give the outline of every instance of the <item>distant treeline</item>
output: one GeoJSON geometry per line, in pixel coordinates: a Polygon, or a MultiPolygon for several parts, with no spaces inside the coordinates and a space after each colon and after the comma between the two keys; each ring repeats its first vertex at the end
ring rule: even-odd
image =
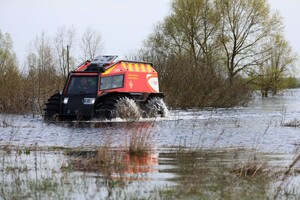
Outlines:
{"type": "MultiPolygon", "coordinates": [[[[298,58],[284,37],[282,18],[278,12],[272,12],[266,0],[191,0],[187,1],[179,0],[173,0],[171,5],[170,14],[160,22],[146,40],[141,48],[132,58],[149,62],[153,62],[159,74],[160,84],[160,89],[165,93],[167,105],[174,108],[201,107],[228,107],[246,104],[249,100],[253,90],[260,90],[264,98],[286,88],[299,87],[299,83],[294,76],[294,66],[298,58]]],[[[0,112],[13,113],[42,113],[42,108],[49,97],[56,91],[61,90],[69,70],[74,69],[79,62],[90,60],[102,53],[103,43],[101,35],[90,28],[80,38],[78,46],[74,46],[76,38],[75,28],[58,27],[56,35],[51,39],[44,31],[31,42],[31,47],[27,54],[25,62],[20,65],[13,49],[13,42],[9,34],[0,32],[0,112]],[[75,49],[80,53],[75,57],[75,49]]]]}

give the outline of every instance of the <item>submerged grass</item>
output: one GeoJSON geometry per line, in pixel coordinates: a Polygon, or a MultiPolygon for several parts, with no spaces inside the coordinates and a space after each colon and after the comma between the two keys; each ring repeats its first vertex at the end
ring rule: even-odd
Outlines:
{"type": "Polygon", "coordinates": [[[132,127],[130,126],[126,127],[125,145],[125,147],[128,152],[130,156],[144,156],[148,155],[152,153],[154,149],[156,133],[153,130],[154,123],[145,123],[144,125],[140,126],[132,127]]]}
{"type": "Polygon", "coordinates": [[[104,138],[103,145],[94,150],[89,150],[75,149],[67,151],[67,155],[71,157],[73,167],[70,168],[80,169],[82,171],[98,171],[105,170],[109,169],[109,173],[117,171],[119,172],[124,170],[124,168],[128,168],[129,161],[136,160],[142,160],[147,157],[152,155],[154,151],[155,145],[156,132],[154,126],[154,122],[150,122],[124,122],[121,128],[123,133],[117,137],[108,133],[104,138]]]}
{"type": "Polygon", "coordinates": [[[239,168],[233,170],[233,173],[237,175],[239,177],[249,177],[260,176],[264,176],[268,174],[269,170],[267,168],[266,163],[260,163],[254,162],[252,163],[250,162],[239,168]]]}
{"type": "MultiPolygon", "coordinates": [[[[268,168],[258,165],[249,163],[249,165],[242,167],[241,163],[245,162],[241,159],[246,156],[248,152],[233,150],[214,151],[208,150],[203,150],[198,152],[173,154],[174,163],[178,163],[176,168],[171,171],[177,175],[174,180],[177,184],[176,186],[168,187],[161,191],[160,195],[164,199],[254,199],[267,199],[270,197],[268,191],[273,178],[272,171],[268,168]]],[[[168,154],[160,154],[161,161],[164,158],[168,158],[172,155],[168,154]]]]}
{"type": "Polygon", "coordinates": [[[288,127],[296,127],[294,128],[299,127],[300,127],[300,120],[299,120],[295,118],[295,119],[288,121],[290,122],[283,123],[283,126],[288,127]]]}
{"type": "Polygon", "coordinates": [[[294,193],[298,193],[296,196],[299,198],[300,194],[299,194],[300,191],[294,191],[290,189],[289,184],[291,176],[293,176],[299,174],[299,170],[297,168],[297,164],[299,164],[300,160],[300,153],[297,154],[299,155],[296,155],[292,162],[284,172],[281,176],[280,184],[278,186],[276,190],[276,192],[274,196],[274,199],[280,199],[284,197],[287,198],[294,197],[294,193]]]}
{"type": "MultiPolygon", "coordinates": [[[[142,123],[138,122],[129,122],[118,128],[123,133],[116,138],[109,131],[115,131],[115,129],[107,129],[107,135],[103,140],[103,146],[88,149],[59,147],[52,147],[44,150],[34,147],[15,147],[9,144],[0,149],[2,163],[0,171],[0,196],[6,199],[90,199],[98,198],[105,199],[231,199],[273,199],[275,194],[269,192],[280,188],[279,195],[274,198],[286,197],[284,193],[289,193],[288,197],[300,195],[299,191],[292,192],[285,184],[273,184],[280,182],[285,183],[290,180],[293,169],[297,171],[296,165],[300,158],[297,157],[287,170],[279,172],[283,177],[278,178],[278,171],[273,169],[272,164],[258,152],[252,149],[241,149],[237,148],[208,150],[198,146],[193,149],[189,142],[195,140],[194,132],[188,137],[179,138],[179,145],[174,147],[169,151],[157,150],[155,146],[157,133],[153,122],[142,123]],[[167,183],[154,188],[147,188],[156,182],[167,183]],[[59,160],[51,161],[52,157],[58,156],[59,160]],[[163,177],[171,174],[171,177],[165,178],[163,177]]],[[[224,134],[224,129],[212,144],[215,146],[224,134]]],[[[241,125],[234,121],[236,129],[241,125]]],[[[13,134],[17,134],[18,128],[14,128],[13,134]]],[[[257,137],[256,145],[261,138],[261,137],[257,137]]],[[[262,133],[265,135],[269,127],[262,133]]]]}
{"type": "MultiPolygon", "coordinates": [[[[280,181],[277,172],[265,156],[257,152],[253,158],[249,159],[249,155],[253,155],[254,150],[240,149],[198,150],[186,152],[166,151],[143,156],[132,156],[126,151],[111,147],[108,141],[106,146],[95,150],[67,149],[62,148],[58,151],[32,149],[29,155],[13,150],[9,155],[1,150],[2,162],[0,173],[0,195],[8,199],[43,199],[47,198],[64,199],[92,199],[97,196],[102,199],[140,199],[141,195],[138,191],[143,192],[142,199],[269,199],[273,199],[273,194],[269,191],[275,191],[277,186],[272,183],[280,181]],[[164,185],[147,188],[150,184],[154,184],[156,180],[163,181],[164,185]],[[173,174],[168,178],[160,178],[169,174],[173,174]],[[59,156],[52,161],[53,156],[59,156]]],[[[280,171],[288,179],[291,171],[280,171]]],[[[290,169],[296,166],[292,163],[290,169]]]]}

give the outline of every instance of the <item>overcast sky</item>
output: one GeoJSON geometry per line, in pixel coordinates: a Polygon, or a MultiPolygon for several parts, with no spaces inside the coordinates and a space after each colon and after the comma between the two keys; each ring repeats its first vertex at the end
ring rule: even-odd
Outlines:
{"type": "Polygon", "coordinates": [[[122,59],[122,56],[127,55],[135,51],[141,46],[142,42],[153,29],[154,25],[161,20],[168,14],[169,6],[169,0],[0,0],[0,28],[3,33],[9,33],[14,41],[14,49],[20,59],[26,55],[30,42],[44,31],[53,38],[57,32],[58,27],[64,25],[68,28],[74,26],[78,40],[86,29],[90,27],[100,33],[104,42],[104,54],[112,54],[119,55],[122,59]]]}
{"type": "MultiPolygon", "coordinates": [[[[104,42],[104,54],[112,54],[119,55],[121,59],[126,55],[133,53],[142,45],[142,41],[153,31],[154,25],[163,20],[164,17],[168,15],[170,6],[170,0],[0,0],[0,28],[3,33],[9,33],[13,39],[14,45],[14,49],[20,61],[23,61],[30,43],[33,39],[44,31],[51,37],[54,37],[59,26],[65,25],[67,28],[74,25],[75,31],[78,39],[88,27],[98,31],[101,35],[104,42]]],[[[296,52],[300,55],[300,0],[269,0],[272,9],[276,9],[280,12],[284,19],[286,37],[296,52]]]]}

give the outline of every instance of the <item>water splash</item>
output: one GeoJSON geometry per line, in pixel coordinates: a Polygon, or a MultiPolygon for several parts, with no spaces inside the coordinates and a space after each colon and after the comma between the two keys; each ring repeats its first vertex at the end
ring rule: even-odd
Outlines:
{"type": "Polygon", "coordinates": [[[136,121],[140,119],[141,117],[141,112],[139,107],[134,100],[127,97],[119,99],[116,105],[116,116],[122,119],[128,119],[126,120],[136,121]]]}
{"type": "Polygon", "coordinates": [[[156,98],[152,98],[147,102],[146,107],[145,114],[146,112],[146,117],[167,117],[169,113],[168,109],[165,103],[162,98],[154,97],[156,98]]]}

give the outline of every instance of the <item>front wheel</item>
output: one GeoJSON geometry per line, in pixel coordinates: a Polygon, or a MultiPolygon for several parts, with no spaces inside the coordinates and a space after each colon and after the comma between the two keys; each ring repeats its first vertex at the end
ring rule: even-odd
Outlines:
{"type": "Polygon", "coordinates": [[[98,119],[99,119],[106,120],[104,119],[110,120],[116,117],[115,110],[115,105],[114,101],[106,101],[102,103],[101,103],[98,105],[97,106],[94,117],[98,119]]]}
{"type": "Polygon", "coordinates": [[[146,101],[145,105],[143,111],[144,109],[144,116],[147,117],[153,118],[154,117],[166,117],[168,114],[168,110],[166,105],[162,98],[158,97],[153,97],[146,101]]]}

